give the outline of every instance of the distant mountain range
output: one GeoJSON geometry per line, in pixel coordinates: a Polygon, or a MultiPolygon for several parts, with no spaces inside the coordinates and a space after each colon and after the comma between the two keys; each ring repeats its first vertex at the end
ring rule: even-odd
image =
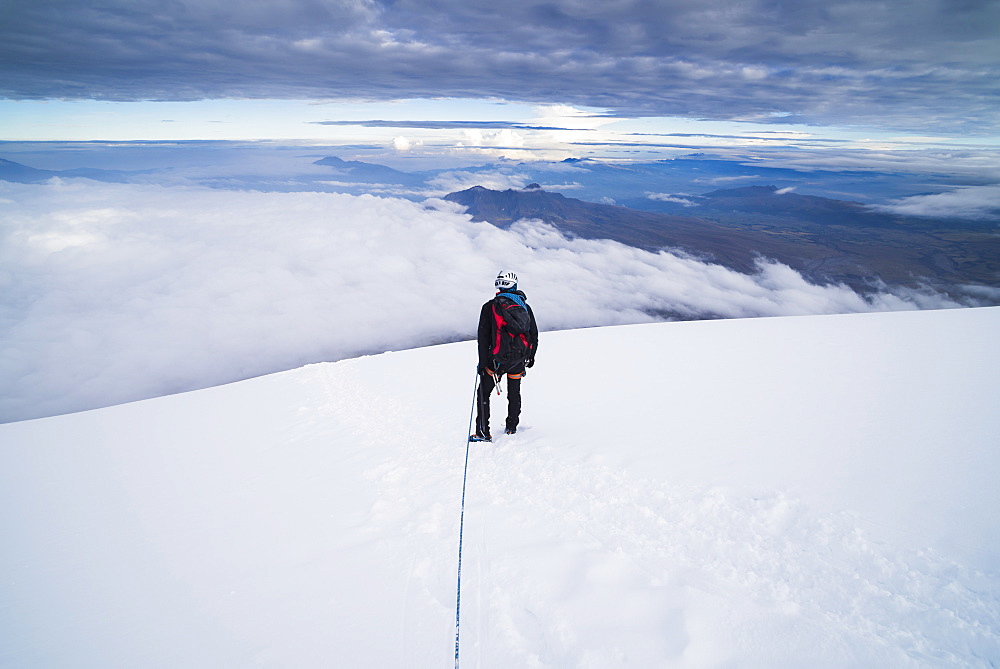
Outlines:
{"type": "Polygon", "coordinates": [[[647,249],[674,248],[740,271],[752,271],[755,258],[762,256],[787,264],[817,282],[841,282],[863,291],[877,287],[879,282],[910,286],[930,284],[942,291],[963,283],[996,286],[1000,283],[1000,234],[979,224],[912,219],[876,212],[858,203],[783,192],[772,186],[717,190],[698,197],[697,217],[657,213],[572,199],[534,185],[524,189],[492,190],[479,186],[447,195],[445,199],[465,206],[473,218],[506,228],[519,219],[538,219],[550,224],[566,234],[589,239],[608,239],[647,249]]]}
{"type": "MultiPolygon", "coordinates": [[[[7,181],[19,183],[40,183],[56,177],[67,178],[86,178],[100,181],[118,183],[127,182],[129,173],[115,170],[105,170],[93,168],[80,168],[58,171],[32,168],[9,160],[0,159],[0,181],[7,181]]],[[[147,173],[145,171],[131,174],[147,173]]]]}
{"type": "MultiPolygon", "coordinates": [[[[899,175],[809,172],[808,183],[794,170],[742,165],[735,162],[694,156],[642,164],[612,164],[572,159],[556,163],[488,165],[460,170],[465,179],[501,173],[534,176],[560,190],[571,190],[583,199],[569,198],[535,184],[525,189],[492,190],[478,186],[444,196],[466,207],[472,217],[504,228],[521,219],[541,219],[568,235],[596,239],[608,239],[649,250],[673,249],[744,272],[753,271],[756,257],[772,258],[798,270],[814,282],[842,282],[861,292],[879,287],[879,282],[914,287],[926,284],[953,294],[964,285],[986,286],[988,295],[1000,293],[1000,237],[995,222],[909,217],[883,213],[861,202],[796,193],[800,186],[819,192],[857,191],[862,200],[882,188],[885,195],[914,194],[913,184],[899,175]],[[698,192],[704,185],[755,179],[764,173],[778,183],[698,192]],[[612,198],[620,204],[600,204],[592,200],[612,198]]],[[[312,163],[330,169],[327,175],[307,171],[295,176],[239,175],[203,176],[194,180],[210,187],[272,191],[311,190],[379,194],[422,200],[434,191],[427,185],[444,171],[406,172],[381,165],[326,156],[312,163]]],[[[83,177],[107,182],[156,181],[155,170],[121,171],[84,168],[57,171],[38,169],[0,158],[0,180],[36,184],[55,177],[83,177]]]]}

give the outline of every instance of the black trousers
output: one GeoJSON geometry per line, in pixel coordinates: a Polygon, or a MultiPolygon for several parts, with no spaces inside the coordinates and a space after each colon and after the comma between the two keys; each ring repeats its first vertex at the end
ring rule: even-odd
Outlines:
{"type": "MultiPolygon", "coordinates": [[[[480,374],[480,380],[477,393],[477,414],[476,423],[477,433],[483,436],[490,435],[490,403],[491,395],[496,386],[496,380],[494,376],[483,371],[480,374]]],[[[506,429],[516,429],[518,424],[521,411],[521,377],[513,378],[507,375],[507,385],[508,407],[506,422],[506,429]]]]}

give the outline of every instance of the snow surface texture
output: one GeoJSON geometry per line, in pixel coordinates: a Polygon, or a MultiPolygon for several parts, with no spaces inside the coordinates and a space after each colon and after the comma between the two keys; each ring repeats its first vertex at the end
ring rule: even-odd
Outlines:
{"type": "Polygon", "coordinates": [[[845,286],[813,286],[787,266],[764,263],[750,276],[672,253],[652,253],[608,241],[568,240],[540,223],[523,223],[508,231],[473,221],[454,204],[438,200],[423,205],[399,199],[319,193],[230,192],[197,187],[101,184],[84,180],[56,181],[42,185],[0,183],[0,380],[0,422],[42,417],[216,385],[318,362],[473,338],[476,315],[500,268],[516,268],[546,330],[655,321],[670,315],[739,317],[813,314],[961,306],[939,295],[912,292],[880,293],[866,300],[845,286]]]}
{"type": "MultiPolygon", "coordinates": [[[[538,361],[524,382],[523,431],[470,447],[464,541],[461,656],[462,667],[986,667],[1000,663],[1000,488],[997,484],[1000,424],[1000,308],[634,325],[543,334],[538,361]]],[[[231,385],[88,412],[0,426],[0,665],[4,667],[444,667],[453,664],[460,495],[476,358],[472,343],[458,343],[307,367],[231,385]]],[[[495,420],[502,419],[505,397],[494,400],[495,420]]]]}

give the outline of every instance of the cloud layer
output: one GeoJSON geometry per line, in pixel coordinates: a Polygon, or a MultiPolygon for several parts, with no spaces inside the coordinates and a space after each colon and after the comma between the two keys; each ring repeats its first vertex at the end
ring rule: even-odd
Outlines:
{"type": "Polygon", "coordinates": [[[764,263],[753,277],[667,253],[651,253],[605,241],[568,240],[540,223],[521,222],[508,231],[473,221],[453,204],[435,199],[422,204],[404,200],[322,193],[265,193],[56,180],[43,186],[0,183],[0,199],[6,211],[0,234],[0,422],[79,410],[214,385],[314,362],[473,337],[479,306],[492,295],[492,279],[500,268],[517,270],[544,330],[640,322],[674,316],[744,316],[806,314],[956,305],[932,296],[882,294],[866,300],[845,287],[816,287],[785,266],[764,263]]]}
{"type": "Polygon", "coordinates": [[[367,99],[466,97],[567,103],[608,109],[624,115],[655,115],[817,123],[871,123],[884,126],[989,135],[996,131],[1000,4],[987,0],[957,3],[946,0],[859,1],[855,0],[700,0],[585,2],[575,0],[488,2],[481,0],[287,0],[235,4],[218,0],[104,0],[84,3],[7,3],[0,31],[0,62],[5,63],[0,95],[16,98],[148,99],[187,100],[217,97],[367,99]]]}
{"type": "Polygon", "coordinates": [[[955,189],[947,192],[901,198],[877,208],[884,211],[911,216],[919,216],[945,218],[956,218],[989,221],[1000,221],[1000,186],[971,186],[955,189]]]}

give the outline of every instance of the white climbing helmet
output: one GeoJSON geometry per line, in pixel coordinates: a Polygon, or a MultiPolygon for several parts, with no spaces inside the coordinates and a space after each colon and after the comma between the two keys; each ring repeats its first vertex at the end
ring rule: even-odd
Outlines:
{"type": "Polygon", "coordinates": [[[495,281],[495,287],[499,290],[504,290],[516,288],[518,278],[514,272],[506,271],[501,271],[498,275],[495,281]]]}

